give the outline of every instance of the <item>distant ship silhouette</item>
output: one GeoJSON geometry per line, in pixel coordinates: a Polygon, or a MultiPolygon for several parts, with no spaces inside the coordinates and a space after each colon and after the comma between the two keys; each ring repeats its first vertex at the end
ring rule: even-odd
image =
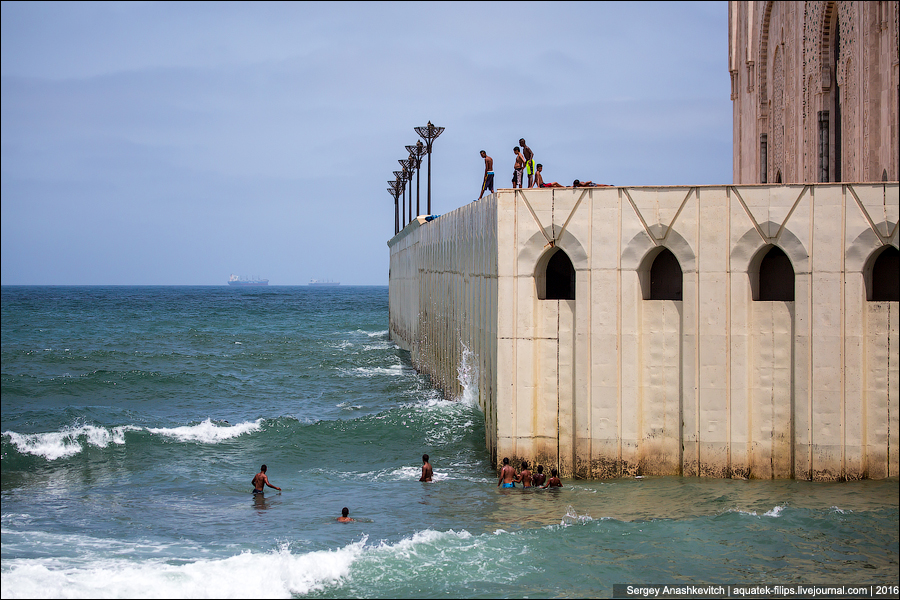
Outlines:
{"type": "Polygon", "coordinates": [[[228,285],[233,286],[267,286],[269,282],[269,279],[245,278],[240,278],[239,276],[232,274],[228,281],[228,285]]]}

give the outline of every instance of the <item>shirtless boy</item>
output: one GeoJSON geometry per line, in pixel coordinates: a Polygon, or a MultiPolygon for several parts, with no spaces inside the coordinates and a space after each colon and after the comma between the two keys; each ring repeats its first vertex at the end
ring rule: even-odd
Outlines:
{"type": "Polygon", "coordinates": [[[522,483],[524,488],[528,488],[532,487],[533,483],[532,482],[533,478],[531,473],[528,469],[528,465],[527,462],[523,461],[521,467],[521,471],[517,479],[519,481],[522,483]]]}
{"type": "Polygon", "coordinates": [[[419,480],[421,482],[431,482],[433,475],[433,471],[429,461],[429,454],[423,454],[422,459],[423,463],[421,476],[419,480]]]}
{"type": "Polygon", "coordinates": [[[557,182],[544,183],[542,176],[542,164],[537,164],[536,166],[537,172],[535,176],[535,182],[536,186],[540,188],[551,187],[565,187],[557,182]]]}
{"type": "Polygon", "coordinates": [[[255,475],[252,481],[252,485],[254,486],[253,494],[255,495],[264,493],[264,486],[266,486],[281,491],[281,488],[273,485],[269,483],[266,473],[267,467],[264,463],[260,468],[260,472],[255,475]]]}
{"type": "Polygon", "coordinates": [[[546,478],[545,474],[543,472],[543,465],[538,465],[537,469],[537,473],[533,475],[533,483],[534,487],[540,487],[544,485],[546,478]]]}
{"type": "Polygon", "coordinates": [[[562,487],[561,481],[558,476],[557,470],[553,467],[551,470],[551,477],[547,483],[547,484],[543,486],[543,490],[549,487],[562,487]]]}
{"type": "Polygon", "coordinates": [[[516,476],[514,468],[509,463],[509,458],[503,458],[503,466],[498,481],[498,487],[509,488],[514,488],[515,484],[516,476]]]}
{"type": "Polygon", "coordinates": [[[480,153],[485,162],[485,171],[481,193],[478,199],[482,198],[484,193],[488,190],[492,193],[494,192],[494,181],[493,162],[492,158],[488,156],[484,150],[480,151],[480,153]]]}
{"type": "Polygon", "coordinates": [[[526,163],[526,161],[517,145],[513,150],[516,156],[514,167],[514,172],[512,180],[513,185],[513,189],[522,188],[523,171],[526,163]]]}
{"type": "Polygon", "coordinates": [[[529,188],[533,187],[534,181],[534,173],[535,167],[533,157],[534,156],[532,151],[526,144],[524,138],[520,138],[519,143],[522,147],[522,151],[525,161],[525,166],[528,178],[528,186],[529,188]]]}

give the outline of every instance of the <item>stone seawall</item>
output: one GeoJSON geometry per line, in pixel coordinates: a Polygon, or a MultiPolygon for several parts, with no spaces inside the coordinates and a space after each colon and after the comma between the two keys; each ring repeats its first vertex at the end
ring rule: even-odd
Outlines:
{"type": "Polygon", "coordinates": [[[900,188],[894,183],[504,190],[428,222],[419,217],[390,241],[390,333],[397,344],[411,352],[412,362],[449,396],[459,396],[458,370],[465,360],[477,370],[478,401],[485,415],[487,445],[495,462],[504,457],[558,467],[567,476],[601,478],[635,474],[832,480],[897,476],[900,435],[898,301],[882,298],[884,286],[895,286],[900,188]]]}
{"type": "Polygon", "coordinates": [[[494,454],[496,447],[496,407],[494,400],[496,387],[497,325],[497,276],[496,197],[492,197],[464,206],[446,215],[427,222],[424,216],[415,219],[390,241],[390,336],[399,346],[411,353],[411,360],[418,370],[429,375],[434,385],[448,397],[459,398],[462,393],[460,370],[464,364],[475,373],[480,407],[485,415],[487,446],[494,454]]]}

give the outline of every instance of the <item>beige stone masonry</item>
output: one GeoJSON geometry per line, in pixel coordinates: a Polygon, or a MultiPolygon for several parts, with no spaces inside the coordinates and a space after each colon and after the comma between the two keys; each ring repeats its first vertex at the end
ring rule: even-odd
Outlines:
{"type": "Polygon", "coordinates": [[[486,198],[429,221],[420,216],[390,241],[390,336],[449,398],[463,394],[458,372],[464,363],[475,370],[478,402],[486,423],[486,444],[494,462],[506,457],[558,468],[565,477],[602,478],[636,474],[831,480],[898,476],[900,440],[899,303],[866,301],[873,259],[887,244],[897,248],[900,190],[896,182],[876,183],[500,190],[486,198]],[[793,301],[754,301],[754,278],[764,254],[775,245],[787,255],[795,272],[793,301]],[[663,248],[670,250],[682,269],[682,300],[648,300],[651,263],[663,248]],[[563,251],[574,267],[575,300],[540,300],[539,288],[550,252],[563,251]]]}

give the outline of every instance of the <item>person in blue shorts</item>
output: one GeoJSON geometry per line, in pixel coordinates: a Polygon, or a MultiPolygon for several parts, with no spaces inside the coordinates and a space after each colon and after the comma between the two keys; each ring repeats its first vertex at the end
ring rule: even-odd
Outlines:
{"type": "Polygon", "coordinates": [[[494,182],[493,161],[491,157],[486,154],[486,151],[482,150],[479,152],[485,163],[485,171],[481,193],[478,199],[480,200],[483,196],[485,192],[489,190],[492,193],[494,193],[494,182]]]}
{"type": "Polygon", "coordinates": [[[509,458],[503,458],[503,466],[498,481],[498,487],[507,488],[514,488],[515,486],[516,474],[514,468],[509,463],[509,458]]]}

